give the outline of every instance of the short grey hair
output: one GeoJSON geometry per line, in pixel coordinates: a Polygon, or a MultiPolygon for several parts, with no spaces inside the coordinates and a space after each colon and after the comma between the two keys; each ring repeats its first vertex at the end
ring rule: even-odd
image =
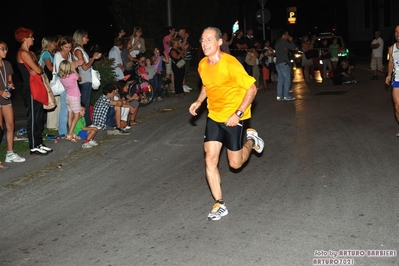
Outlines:
{"type": "Polygon", "coordinates": [[[210,27],[212,26],[205,28],[203,32],[207,30],[214,30],[216,34],[215,35],[216,40],[218,40],[222,38],[222,33],[220,29],[216,27],[210,27]]]}

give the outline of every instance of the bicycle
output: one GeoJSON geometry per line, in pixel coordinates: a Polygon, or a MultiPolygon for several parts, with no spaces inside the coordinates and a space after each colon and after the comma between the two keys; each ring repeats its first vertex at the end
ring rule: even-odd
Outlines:
{"type": "Polygon", "coordinates": [[[138,69],[139,65],[135,63],[132,68],[132,70],[130,74],[130,78],[125,79],[130,83],[128,91],[130,95],[137,94],[140,96],[140,106],[144,106],[148,105],[152,102],[154,98],[154,94],[153,85],[147,80],[141,77],[142,76],[138,73],[138,69]]]}

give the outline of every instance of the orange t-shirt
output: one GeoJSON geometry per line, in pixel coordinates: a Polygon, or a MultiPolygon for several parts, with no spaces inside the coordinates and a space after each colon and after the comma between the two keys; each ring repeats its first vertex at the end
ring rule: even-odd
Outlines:
{"type": "MultiPolygon", "coordinates": [[[[198,71],[205,89],[207,97],[207,104],[209,112],[207,116],[216,122],[222,123],[226,122],[229,117],[236,112],[242,102],[247,91],[255,82],[255,78],[249,76],[239,61],[234,57],[228,54],[223,53],[220,61],[214,65],[209,65],[207,56],[200,61],[198,68],[198,71]]],[[[251,104],[245,111],[242,120],[251,118],[251,104]]]]}

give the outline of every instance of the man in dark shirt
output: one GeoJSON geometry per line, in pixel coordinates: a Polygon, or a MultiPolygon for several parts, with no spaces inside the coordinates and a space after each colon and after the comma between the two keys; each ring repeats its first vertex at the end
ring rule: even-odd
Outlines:
{"type": "Polygon", "coordinates": [[[236,35],[231,46],[231,55],[232,55],[237,58],[238,61],[244,66],[245,66],[245,63],[246,49],[248,49],[248,46],[244,38],[243,37],[244,34],[242,30],[238,30],[235,34],[236,35]]]}
{"type": "Polygon", "coordinates": [[[275,45],[276,55],[276,69],[278,74],[277,93],[277,100],[280,101],[284,100],[287,101],[292,101],[296,99],[290,96],[289,92],[291,84],[291,73],[289,53],[290,50],[296,50],[297,48],[293,42],[292,43],[293,38],[289,34],[287,30],[283,30],[280,39],[278,39],[275,45]],[[284,89],[284,95],[283,92],[283,87],[284,89]]]}

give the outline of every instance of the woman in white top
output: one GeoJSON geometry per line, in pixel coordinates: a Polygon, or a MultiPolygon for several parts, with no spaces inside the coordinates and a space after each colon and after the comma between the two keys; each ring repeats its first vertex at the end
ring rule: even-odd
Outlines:
{"type": "MultiPolygon", "coordinates": [[[[58,52],[54,56],[54,62],[53,66],[56,73],[58,73],[60,62],[64,60],[68,60],[72,62],[71,52],[72,46],[72,38],[68,36],[64,36],[59,40],[58,47],[58,52]]],[[[63,137],[67,135],[68,130],[67,128],[68,116],[68,112],[66,102],[66,90],[60,94],[59,120],[58,118],[58,130],[59,136],[63,137]]]]}
{"type": "MultiPolygon", "coordinates": [[[[92,73],[91,75],[92,66],[95,60],[101,58],[101,53],[97,52],[94,53],[91,59],[82,47],[87,44],[89,40],[88,33],[86,30],[79,29],[74,32],[73,37],[74,50],[73,55],[74,61],[81,60],[83,62],[78,68],[79,75],[81,76],[81,81],[79,82],[79,86],[81,93],[81,99],[82,103],[86,106],[90,106],[90,102],[92,87],[92,73]]],[[[87,126],[92,124],[90,118],[90,112],[86,112],[84,118],[87,126]]]]}
{"type": "Polygon", "coordinates": [[[131,37],[130,36],[130,40],[132,44],[132,48],[130,49],[130,53],[134,59],[140,53],[144,53],[146,50],[145,44],[145,40],[141,37],[142,35],[142,29],[139,27],[134,27],[133,33],[131,37]]]}

